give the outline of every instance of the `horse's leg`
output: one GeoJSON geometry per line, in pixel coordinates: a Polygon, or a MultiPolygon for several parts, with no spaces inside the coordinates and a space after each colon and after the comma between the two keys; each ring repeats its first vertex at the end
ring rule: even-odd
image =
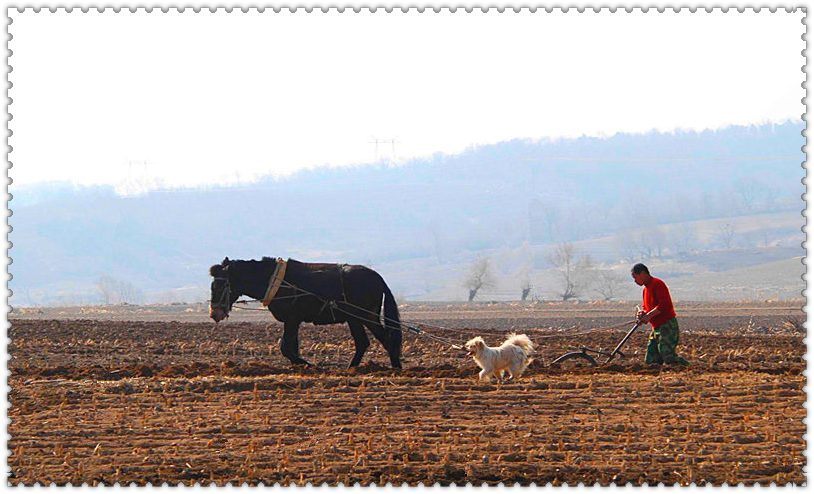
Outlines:
{"type": "Polygon", "coordinates": [[[281,353],[294,364],[312,365],[309,362],[301,358],[299,354],[299,342],[298,338],[299,322],[290,322],[286,321],[284,325],[284,331],[281,346],[281,353]]]}
{"type": "Polygon", "coordinates": [[[355,354],[348,367],[354,367],[358,366],[370,343],[367,335],[365,332],[364,326],[358,320],[350,319],[348,323],[353,338],[355,343],[355,354]]]}
{"type": "Polygon", "coordinates": [[[401,362],[397,351],[393,347],[393,343],[389,337],[387,330],[379,323],[377,322],[366,320],[365,324],[374,336],[383,346],[388,353],[391,362],[392,368],[401,368],[401,362]]]}

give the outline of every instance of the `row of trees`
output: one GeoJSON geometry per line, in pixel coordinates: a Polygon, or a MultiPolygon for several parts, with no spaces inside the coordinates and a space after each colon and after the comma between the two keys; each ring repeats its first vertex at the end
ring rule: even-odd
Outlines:
{"type": "MultiPolygon", "coordinates": [[[[562,205],[560,198],[537,194],[530,198],[527,206],[529,238],[536,243],[563,242],[581,240],[599,232],[604,235],[618,231],[656,224],[656,219],[661,223],[674,223],[689,222],[726,216],[734,216],[776,211],[798,206],[795,202],[798,193],[794,191],[785,191],[781,187],[754,180],[738,180],[715,192],[677,191],[663,197],[663,209],[657,219],[651,211],[643,210],[638,202],[632,199],[623,199],[615,202],[601,201],[588,204],[577,211],[562,205]],[[584,214],[585,209],[590,209],[592,214],[584,214]]],[[[680,239],[680,234],[671,239],[662,239],[666,243],[680,239]]]]}
{"type": "MultiPolygon", "coordinates": [[[[548,262],[558,272],[559,282],[559,290],[557,294],[564,301],[574,299],[592,292],[604,300],[611,300],[617,296],[623,284],[622,278],[611,270],[599,268],[589,254],[580,254],[572,243],[563,243],[556,246],[547,257],[548,262]]],[[[463,284],[468,290],[468,300],[472,302],[481,290],[492,288],[496,287],[496,278],[493,271],[490,258],[480,258],[471,265],[463,284]]],[[[520,277],[520,299],[525,302],[531,294],[533,288],[530,278],[527,274],[520,277]]]]}
{"type": "Polygon", "coordinates": [[[144,294],[131,283],[127,281],[117,279],[108,275],[102,275],[96,279],[95,285],[102,304],[106,305],[115,303],[130,304],[137,304],[142,302],[144,294]]]}
{"type": "MultiPolygon", "coordinates": [[[[685,223],[670,229],[654,225],[646,230],[631,234],[620,236],[617,245],[618,252],[622,258],[631,261],[644,258],[660,258],[666,255],[679,257],[684,256],[702,247],[702,243],[696,230],[691,224],[685,223]]],[[[705,248],[715,248],[730,249],[735,246],[736,232],[734,225],[730,223],[721,223],[717,228],[705,248]]],[[[768,235],[764,242],[768,247],[769,241],[768,235]]]]}
{"type": "Polygon", "coordinates": [[[33,306],[59,305],[70,306],[82,306],[100,303],[107,305],[112,304],[138,304],[144,301],[144,293],[130,282],[117,279],[108,275],[104,274],[95,279],[95,293],[85,291],[70,293],[61,292],[51,293],[42,289],[33,289],[27,286],[18,287],[15,291],[15,303],[27,304],[33,306]]]}
{"type": "Polygon", "coordinates": [[[612,270],[599,268],[589,254],[580,254],[571,243],[563,243],[556,246],[554,250],[548,256],[549,263],[559,272],[561,289],[558,295],[565,301],[577,298],[591,291],[600,296],[604,300],[611,300],[617,296],[623,284],[623,279],[612,270]]]}

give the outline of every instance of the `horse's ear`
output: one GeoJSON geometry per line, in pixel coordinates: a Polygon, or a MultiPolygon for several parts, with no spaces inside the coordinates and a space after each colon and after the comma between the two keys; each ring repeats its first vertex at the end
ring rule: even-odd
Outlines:
{"type": "Polygon", "coordinates": [[[228,257],[225,257],[221,264],[225,266],[225,265],[229,263],[229,261],[228,257]]]}
{"type": "Polygon", "coordinates": [[[210,267],[209,271],[211,276],[216,277],[222,276],[223,274],[224,267],[221,265],[214,265],[210,267]]]}

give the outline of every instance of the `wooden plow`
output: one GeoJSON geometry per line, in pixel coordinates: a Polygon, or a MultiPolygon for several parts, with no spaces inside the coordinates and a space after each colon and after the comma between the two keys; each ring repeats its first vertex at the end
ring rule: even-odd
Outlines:
{"type": "Polygon", "coordinates": [[[570,360],[583,360],[588,362],[594,366],[598,366],[597,358],[604,356],[608,358],[602,365],[610,363],[617,355],[624,357],[625,355],[620,351],[622,347],[637,329],[642,324],[637,322],[626,334],[622,340],[617,344],[613,351],[609,353],[605,351],[583,347],[579,351],[567,353],[554,360],[551,364],[558,364],[570,360]],[[596,358],[593,356],[590,354],[595,354],[596,358]]]}

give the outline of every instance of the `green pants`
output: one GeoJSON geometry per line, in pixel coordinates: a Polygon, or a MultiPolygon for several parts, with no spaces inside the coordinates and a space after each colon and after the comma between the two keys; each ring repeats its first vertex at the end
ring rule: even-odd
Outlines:
{"type": "Polygon", "coordinates": [[[675,350],[679,339],[679,328],[676,318],[672,318],[664,324],[652,330],[648,343],[645,361],[648,364],[659,364],[666,363],[670,365],[679,365],[686,366],[690,365],[688,361],[677,355],[675,350]]]}

